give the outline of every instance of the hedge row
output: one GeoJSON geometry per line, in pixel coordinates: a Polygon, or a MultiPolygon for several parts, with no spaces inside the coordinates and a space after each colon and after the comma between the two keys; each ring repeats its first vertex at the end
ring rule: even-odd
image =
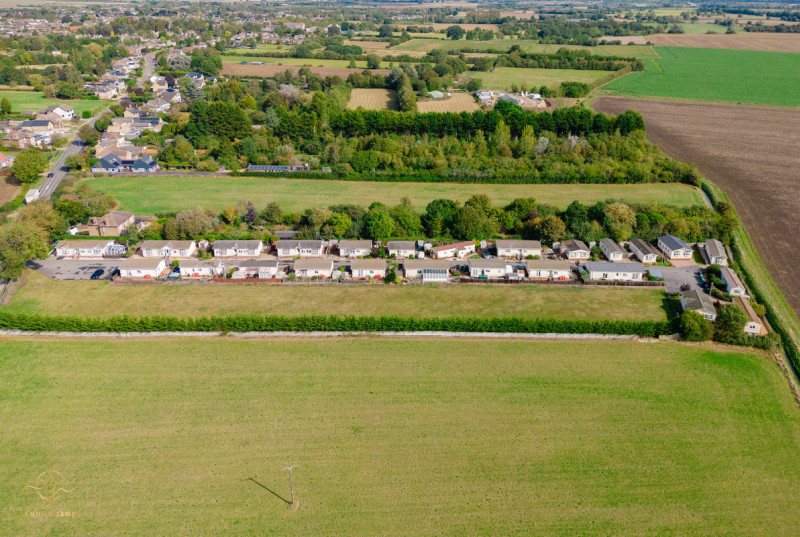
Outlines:
{"type": "Polygon", "coordinates": [[[617,334],[656,337],[673,333],[672,323],[666,321],[595,321],[507,318],[474,318],[466,317],[444,318],[430,318],[383,316],[339,316],[335,315],[281,316],[240,315],[186,318],[163,316],[88,318],[72,316],[54,316],[0,312],[0,328],[30,331],[91,332],[218,332],[330,331],[359,332],[392,331],[492,332],[523,333],[617,334]]]}

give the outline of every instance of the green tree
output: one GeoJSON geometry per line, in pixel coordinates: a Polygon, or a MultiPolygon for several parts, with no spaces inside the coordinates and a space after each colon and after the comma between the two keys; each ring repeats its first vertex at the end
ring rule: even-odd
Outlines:
{"type": "Polygon", "coordinates": [[[330,217],[327,222],[332,234],[336,237],[341,237],[345,235],[352,225],[352,220],[346,213],[333,213],[330,217]]]}
{"type": "Polygon", "coordinates": [[[231,140],[235,138],[244,138],[252,134],[250,120],[245,111],[239,106],[233,103],[219,102],[215,102],[208,106],[207,120],[210,133],[224,139],[231,140]]]}
{"type": "Polygon", "coordinates": [[[34,225],[43,231],[47,237],[54,240],[65,233],[68,227],[68,222],[54,207],[50,201],[40,200],[33,203],[28,204],[19,209],[18,214],[19,221],[34,225]]]}
{"type": "Polygon", "coordinates": [[[729,304],[722,307],[717,313],[717,317],[714,323],[714,340],[724,343],[735,344],[741,344],[746,336],[743,330],[748,319],[746,313],[738,306],[734,304],[729,304]]]}
{"type": "Polygon", "coordinates": [[[488,218],[480,213],[475,207],[466,205],[457,212],[453,226],[453,232],[456,238],[467,240],[481,240],[489,237],[493,235],[497,232],[497,226],[488,218]]]}
{"type": "Polygon", "coordinates": [[[367,64],[367,68],[372,69],[376,69],[380,68],[381,58],[376,54],[369,54],[366,58],[367,64]]]}
{"type": "Polygon", "coordinates": [[[703,316],[694,311],[686,310],[680,315],[680,332],[684,340],[689,341],[705,341],[710,339],[713,331],[711,324],[707,322],[703,316]]]}
{"type": "Polygon", "coordinates": [[[367,236],[374,240],[385,240],[392,236],[395,226],[394,221],[388,211],[382,207],[375,207],[366,213],[363,219],[364,228],[367,236]]]}
{"type": "Polygon", "coordinates": [[[241,106],[246,109],[255,109],[256,107],[256,102],[254,98],[250,95],[249,94],[244,96],[240,102],[241,106]]]}
{"type": "Polygon", "coordinates": [[[31,183],[37,180],[39,176],[45,169],[47,165],[47,157],[36,149],[30,148],[20,153],[16,158],[13,165],[10,169],[14,176],[22,183],[31,183]]]}
{"type": "Polygon", "coordinates": [[[553,215],[550,215],[544,218],[536,219],[533,227],[535,233],[539,239],[547,244],[552,244],[552,243],[566,238],[566,226],[561,218],[553,215]]]}
{"type": "Polygon", "coordinates": [[[456,25],[452,25],[446,29],[446,36],[450,39],[454,40],[458,40],[462,38],[466,33],[464,29],[460,26],[456,25]]]}
{"type": "Polygon", "coordinates": [[[378,36],[382,38],[391,38],[393,35],[394,27],[388,24],[384,24],[379,28],[378,32],[378,36]]]}
{"type": "Polygon", "coordinates": [[[3,115],[7,115],[11,113],[12,111],[12,106],[9,100],[9,99],[5,98],[5,97],[0,100],[0,111],[3,115]]]}
{"type": "Polygon", "coordinates": [[[33,224],[24,222],[15,222],[0,227],[0,278],[16,278],[20,276],[26,262],[32,259],[42,259],[48,256],[49,246],[43,231],[33,224]]]}
{"type": "Polygon", "coordinates": [[[181,211],[172,219],[167,222],[164,227],[164,234],[166,238],[171,240],[180,239],[192,239],[210,232],[213,228],[211,220],[204,211],[197,209],[181,211]]]}
{"type": "Polygon", "coordinates": [[[466,84],[465,89],[470,92],[474,92],[480,90],[483,85],[482,80],[475,78],[473,78],[466,84]]]}
{"type": "Polygon", "coordinates": [[[69,155],[65,160],[65,165],[72,170],[76,170],[80,171],[85,169],[87,165],[87,161],[85,153],[77,153],[79,154],[69,155]]]}

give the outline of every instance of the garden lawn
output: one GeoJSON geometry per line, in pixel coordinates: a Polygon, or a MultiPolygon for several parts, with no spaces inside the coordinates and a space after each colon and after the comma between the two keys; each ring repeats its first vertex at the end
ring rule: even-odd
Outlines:
{"type": "Polygon", "coordinates": [[[661,57],[657,59],[645,59],[645,72],[631,73],[602,87],[617,95],[643,96],[775,105],[800,106],[800,72],[797,54],[775,52],[677,47],[654,47],[661,57]]]}
{"type": "Polygon", "coordinates": [[[487,194],[495,204],[509,204],[514,198],[533,197],[538,201],[565,208],[574,200],[589,203],[613,198],[634,202],[656,202],[670,205],[685,206],[703,204],[702,194],[697,188],[681,184],[576,185],[525,185],[381,182],[275,178],[261,177],[197,176],[94,177],[82,182],[94,189],[110,194],[118,200],[122,209],[134,212],[138,215],[152,215],[160,211],[176,211],[198,207],[222,209],[243,200],[252,201],[259,209],[274,201],[279,203],[285,211],[292,212],[344,203],[367,206],[376,201],[391,205],[398,204],[403,197],[408,197],[416,209],[421,210],[432,200],[442,198],[465,201],[475,194],[487,194]]]}
{"type": "Polygon", "coordinates": [[[88,110],[92,111],[108,105],[111,101],[93,100],[77,100],[45,99],[44,93],[40,92],[23,90],[0,90],[0,99],[7,98],[11,103],[13,113],[17,113],[22,110],[28,110],[41,111],[51,105],[57,105],[61,104],[71,106],[75,111],[76,117],[80,117],[84,110],[88,110]]]}
{"type": "Polygon", "coordinates": [[[551,342],[353,338],[236,341],[228,339],[52,340],[8,339],[0,341],[0,414],[4,463],[0,467],[0,521],[5,535],[96,536],[151,536],[171,527],[176,535],[472,536],[476,535],[599,536],[615,535],[746,536],[794,535],[800,488],[800,414],[776,365],[753,355],[678,344],[551,342]],[[31,486],[44,471],[57,471],[62,492],[47,510],[31,486]],[[297,511],[287,510],[289,464],[297,465],[293,475],[297,511]]]}
{"type": "Polygon", "coordinates": [[[477,285],[393,286],[377,283],[370,285],[350,286],[340,285],[318,286],[241,284],[151,285],[112,284],[107,281],[85,281],[53,280],[35,271],[27,271],[24,282],[14,293],[10,304],[2,309],[7,312],[57,314],[105,317],[124,314],[136,316],[152,315],[201,316],[237,314],[294,315],[390,315],[422,317],[510,317],[594,320],[663,320],[667,318],[667,300],[662,288],[567,287],[524,284],[509,286],[477,285]]]}

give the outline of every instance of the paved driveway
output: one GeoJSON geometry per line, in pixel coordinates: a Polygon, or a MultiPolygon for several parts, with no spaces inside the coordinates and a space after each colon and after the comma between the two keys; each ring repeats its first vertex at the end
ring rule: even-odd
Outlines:
{"type": "Polygon", "coordinates": [[[58,280],[89,280],[93,272],[98,269],[102,269],[106,272],[98,279],[110,279],[112,273],[115,271],[122,260],[112,259],[88,260],[69,260],[47,259],[45,260],[38,260],[29,262],[28,267],[38,270],[43,274],[51,278],[58,280]]]}
{"type": "Polygon", "coordinates": [[[683,267],[653,267],[661,271],[664,277],[665,289],[668,294],[674,294],[679,293],[682,285],[687,284],[693,289],[698,290],[702,290],[702,286],[700,278],[700,267],[696,265],[683,267]]]}

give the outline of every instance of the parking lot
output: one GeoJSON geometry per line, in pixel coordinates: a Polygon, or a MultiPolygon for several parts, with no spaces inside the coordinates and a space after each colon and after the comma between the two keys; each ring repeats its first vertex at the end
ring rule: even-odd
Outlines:
{"type": "Polygon", "coordinates": [[[664,277],[665,291],[669,294],[676,294],[680,292],[680,288],[685,284],[689,285],[691,289],[698,290],[702,290],[702,283],[700,277],[700,267],[696,265],[691,266],[677,267],[657,267],[662,273],[664,277]]]}
{"type": "Polygon", "coordinates": [[[57,280],[89,280],[94,272],[100,268],[105,271],[98,279],[105,280],[110,279],[113,272],[115,271],[122,260],[114,259],[84,260],[69,260],[47,259],[45,260],[38,260],[29,262],[27,266],[40,271],[44,275],[57,280]]]}

